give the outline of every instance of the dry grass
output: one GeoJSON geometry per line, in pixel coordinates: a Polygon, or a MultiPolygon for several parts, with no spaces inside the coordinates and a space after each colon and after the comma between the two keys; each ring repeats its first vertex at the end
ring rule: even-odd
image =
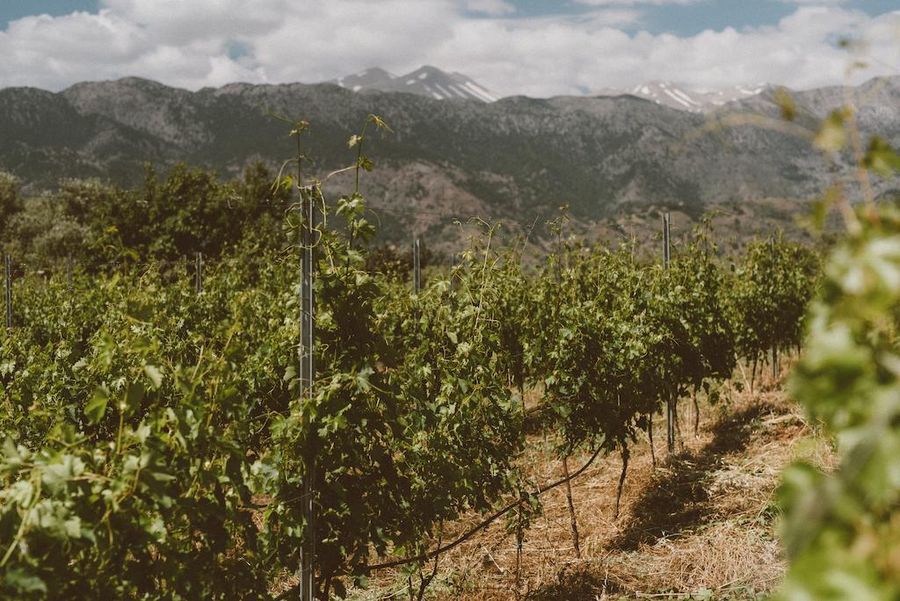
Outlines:
{"type": "MultiPolygon", "coordinates": [[[[678,452],[666,457],[663,421],[655,424],[657,465],[654,469],[648,441],[641,441],[633,448],[619,519],[615,519],[615,492],[622,464],[616,456],[600,460],[572,483],[572,491],[581,544],[581,558],[575,555],[564,486],[542,496],[544,511],[528,528],[521,556],[519,597],[533,601],[662,598],[747,599],[771,590],[784,569],[776,534],[777,513],[772,500],[782,468],[800,455],[828,468],[833,460],[828,445],[816,438],[800,413],[771,382],[762,381],[762,391],[754,394],[731,392],[731,400],[716,407],[701,407],[698,433],[694,434],[691,403],[682,402],[681,435],[678,452]]],[[[516,543],[500,522],[440,558],[432,598],[492,601],[516,599],[516,543]]],[[[553,455],[554,441],[533,433],[523,467],[537,485],[562,476],[561,462],[553,455]]],[[[407,599],[406,574],[388,571],[375,575],[368,591],[356,591],[354,599],[407,599]]],[[[450,530],[460,533],[479,521],[476,515],[455,523],[450,530]]],[[[577,469],[588,457],[571,457],[570,470],[577,469]]]]}

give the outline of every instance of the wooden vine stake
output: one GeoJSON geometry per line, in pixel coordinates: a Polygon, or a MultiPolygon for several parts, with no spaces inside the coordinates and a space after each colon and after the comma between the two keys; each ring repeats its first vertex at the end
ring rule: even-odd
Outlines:
{"type": "Polygon", "coordinates": [[[520,505],[517,511],[516,542],[516,556],[515,579],[515,599],[521,599],[522,592],[521,581],[521,565],[524,537],[524,532],[522,512],[522,508],[520,505]]]}
{"type": "Polygon", "coordinates": [[[626,478],[630,456],[630,452],[627,446],[623,446],[621,450],[622,465],[622,469],[618,483],[615,508],[615,519],[618,519],[620,512],[620,504],[626,478]]]}
{"type": "Polygon", "coordinates": [[[577,522],[572,493],[568,463],[568,457],[564,456],[562,460],[563,470],[565,481],[567,505],[570,517],[570,524],[574,549],[577,558],[581,559],[580,541],[577,522]]]}

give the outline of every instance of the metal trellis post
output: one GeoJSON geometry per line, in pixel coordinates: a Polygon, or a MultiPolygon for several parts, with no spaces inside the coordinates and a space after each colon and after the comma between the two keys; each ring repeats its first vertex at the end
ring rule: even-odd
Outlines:
{"type": "Polygon", "coordinates": [[[6,324],[7,329],[11,330],[13,326],[12,292],[12,265],[11,256],[7,254],[5,257],[5,302],[6,324]]]}
{"type": "Polygon", "coordinates": [[[670,214],[668,211],[663,214],[663,256],[665,269],[669,267],[670,259],[670,214]]]}
{"type": "Polygon", "coordinates": [[[203,260],[201,251],[195,254],[195,290],[198,295],[203,291],[203,281],[202,276],[203,260]]]}
{"type": "Polygon", "coordinates": [[[419,292],[421,288],[421,272],[420,249],[420,240],[416,238],[413,245],[413,271],[414,289],[415,293],[419,292]]]}
{"type": "MultiPolygon", "coordinates": [[[[676,414],[676,405],[677,399],[675,399],[672,392],[670,391],[666,400],[667,406],[667,448],[669,453],[673,453],[675,449],[675,431],[677,415],[676,414]]],[[[667,211],[663,213],[663,254],[664,268],[668,270],[670,265],[670,213],[667,211]]]]}
{"type": "MultiPolygon", "coordinates": [[[[777,344],[773,338],[771,349],[772,369],[772,376],[773,382],[777,381],[778,372],[777,358],[778,360],[777,344]]],[[[770,251],[774,260],[775,254],[776,256],[775,242],[774,238],[770,238],[769,245],[770,251]]]]}
{"type": "MultiPolygon", "coordinates": [[[[313,386],[315,375],[314,346],[315,330],[315,296],[314,291],[315,245],[314,232],[317,225],[315,210],[319,190],[315,187],[301,188],[302,222],[301,235],[302,260],[301,309],[301,365],[300,384],[301,399],[312,401],[314,395],[313,386]]],[[[315,450],[314,431],[311,425],[307,424],[307,448],[304,456],[303,509],[306,530],[301,551],[301,601],[315,601],[315,508],[314,504],[315,490],[315,450]]]]}

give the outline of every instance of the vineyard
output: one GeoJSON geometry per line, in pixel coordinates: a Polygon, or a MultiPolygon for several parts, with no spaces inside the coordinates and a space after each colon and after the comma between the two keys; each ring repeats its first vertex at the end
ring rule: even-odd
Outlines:
{"type": "MultiPolygon", "coordinates": [[[[639,441],[665,440],[666,452],[652,458],[655,466],[677,452],[701,407],[730,403],[726,390],[755,391],[766,369],[796,362],[789,391],[835,442],[840,465],[831,476],[807,464],[789,468],[779,495],[790,567],[780,593],[786,599],[896,599],[900,594],[900,471],[900,399],[897,325],[900,321],[900,218],[893,207],[849,209],[846,241],[821,252],[776,236],[754,242],[738,257],[723,254],[702,224],[663,254],[634,244],[588,245],[560,238],[554,251],[536,266],[524,265],[520,245],[498,242],[497,226],[486,225],[455,264],[413,271],[379,259],[370,249],[375,230],[359,191],[359,171],[372,167],[362,150],[366,129],[354,137],[356,186],[347,196],[328,200],[316,182],[297,175],[279,174],[265,218],[283,227],[278,243],[251,236],[218,255],[179,262],[184,237],[151,237],[158,251],[140,252],[114,228],[103,230],[85,262],[40,272],[14,257],[7,265],[7,325],[0,348],[0,597],[14,599],[327,599],[366,589],[368,579],[389,568],[403,572],[411,600],[428,597],[439,559],[483,529],[500,522],[521,553],[546,494],[567,491],[573,551],[581,554],[571,483],[593,465],[615,465],[618,485],[605,492],[617,516],[633,447],[639,441]],[[550,482],[534,482],[520,459],[540,438],[566,474],[550,482]],[[469,528],[453,527],[463,517],[478,516],[469,528]]],[[[518,558],[508,581],[510,598],[523,596],[518,558]]],[[[190,213],[172,231],[189,231],[190,213]]]]}

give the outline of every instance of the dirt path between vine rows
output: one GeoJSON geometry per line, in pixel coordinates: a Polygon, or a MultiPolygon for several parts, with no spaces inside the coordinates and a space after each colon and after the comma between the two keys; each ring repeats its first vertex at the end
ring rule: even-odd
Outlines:
{"type": "MultiPolygon", "coordinates": [[[[647,598],[744,600],[763,596],[777,585],[784,568],[777,536],[778,511],[773,498],[782,468],[800,456],[829,469],[833,460],[829,445],[815,435],[797,407],[769,382],[762,382],[763,391],[752,394],[730,389],[729,400],[712,407],[701,402],[698,432],[693,431],[694,414],[690,402],[682,402],[678,451],[669,457],[665,450],[665,422],[656,420],[655,468],[646,438],[633,447],[619,518],[615,519],[615,491],[622,466],[617,455],[600,460],[571,484],[579,532],[581,557],[575,556],[564,486],[543,495],[543,510],[527,531],[521,554],[519,598],[534,601],[597,601],[647,598]]],[[[429,598],[445,600],[496,601],[515,599],[516,544],[513,527],[500,521],[440,558],[429,598]]],[[[547,435],[532,434],[522,465],[535,483],[541,484],[563,476],[563,467],[554,453],[555,441],[547,435]]],[[[352,600],[408,599],[406,573],[387,571],[374,575],[367,591],[353,591],[352,600]]],[[[476,515],[453,524],[450,532],[462,532],[479,521],[476,515]]],[[[589,457],[580,455],[568,460],[572,471],[589,457]]]]}

